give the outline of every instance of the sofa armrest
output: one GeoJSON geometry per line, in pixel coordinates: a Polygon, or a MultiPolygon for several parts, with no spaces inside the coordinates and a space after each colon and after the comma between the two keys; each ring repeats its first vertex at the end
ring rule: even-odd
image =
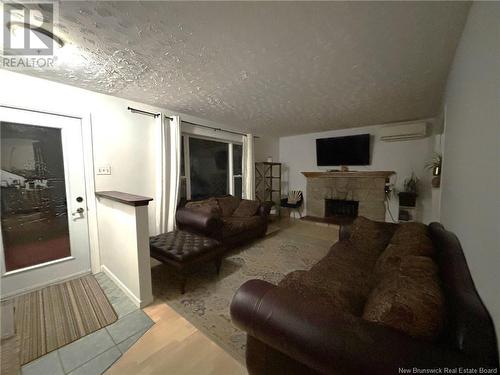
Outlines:
{"type": "Polygon", "coordinates": [[[258,215],[266,219],[266,220],[270,213],[270,211],[273,205],[273,202],[262,202],[257,212],[258,215]]]}
{"type": "Polygon", "coordinates": [[[190,230],[204,235],[211,236],[222,228],[223,223],[218,215],[208,212],[183,207],[177,210],[176,215],[176,223],[180,230],[190,230]]]}
{"type": "Polygon", "coordinates": [[[233,298],[230,309],[233,322],[254,338],[315,370],[325,374],[398,374],[398,368],[458,366],[469,366],[475,364],[459,353],[422,341],[410,337],[395,330],[353,316],[319,308],[314,303],[314,297],[307,301],[298,298],[294,293],[261,280],[250,280],[241,286],[233,298]]]}

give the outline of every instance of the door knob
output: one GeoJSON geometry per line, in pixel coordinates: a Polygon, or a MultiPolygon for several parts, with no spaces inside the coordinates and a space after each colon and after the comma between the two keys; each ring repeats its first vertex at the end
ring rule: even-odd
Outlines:
{"type": "Polygon", "coordinates": [[[73,216],[78,215],[76,214],[82,215],[84,211],[84,209],[80,207],[81,208],[79,208],[74,212],[72,214],[73,216]]]}

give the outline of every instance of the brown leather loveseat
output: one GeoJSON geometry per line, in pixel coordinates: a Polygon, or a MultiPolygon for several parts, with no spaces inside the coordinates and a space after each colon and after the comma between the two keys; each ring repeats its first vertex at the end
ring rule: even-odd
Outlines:
{"type": "Polygon", "coordinates": [[[270,207],[255,200],[246,200],[229,195],[223,197],[211,198],[199,201],[190,201],[183,207],[178,209],[176,215],[176,222],[179,229],[196,233],[210,237],[222,242],[223,246],[227,249],[246,243],[254,239],[264,236],[267,230],[268,218],[270,207]]]}
{"type": "Polygon", "coordinates": [[[498,373],[490,368],[498,368],[498,351],[493,323],[475,288],[459,240],[439,223],[427,225],[412,223],[400,225],[374,222],[363,218],[357,218],[350,231],[342,228],[340,241],[334,244],[327,256],[307,271],[295,271],[289,274],[276,286],[261,280],[251,280],[242,285],[234,296],[231,306],[231,314],[234,324],[247,332],[246,362],[250,374],[287,374],[353,374],[357,375],[415,373],[414,368],[421,370],[447,367],[451,369],[484,368],[486,373],[498,373]]]}

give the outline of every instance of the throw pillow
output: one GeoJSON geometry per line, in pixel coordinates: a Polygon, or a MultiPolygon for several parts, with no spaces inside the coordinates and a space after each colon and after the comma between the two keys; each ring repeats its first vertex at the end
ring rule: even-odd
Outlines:
{"type": "Polygon", "coordinates": [[[385,248],[389,242],[397,226],[396,224],[373,221],[359,215],[353,222],[350,240],[358,251],[380,254],[385,248]]]}
{"type": "Polygon", "coordinates": [[[288,274],[279,282],[278,287],[292,291],[296,297],[315,304],[320,301],[329,308],[327,310],[337,310],[344,313],[348,313],[359,317],[362,314],[365,298],[350,287],[341,282],[329,278],[315,272],[311,272],[301,270],[295,271],[288,274]]]}
{"type": "Polygon", "coordinates": [[[245,199],[241,200],[236,210],[234,211],[232,216],[237,217],[249,217],[254,216],[257,212],[260,206],[259,202],[255,200],[243,200],[245,199]]]}
{"type": "Polygon", "coordinates": [[[197,201],[193,201],[186,203],[185,207],[194,210],[209,213],[216,215],[221,215],[221,210],[218,203],[216,199],[212,198],[209,198],[209,199],[197,201]]]}
{"type": "Polygon", "coordinates": [[[389,273],[398,269],[402,259],[409,256],[424,257],[431,257],[434,253],[434,249],[431,243],[424,241],[420,242],[416,241],[417,242],[411,242],[404,244],[398,244],[390,243],[378,258],[374,270],[374,276],[376,280],[380,280],[383,275],[389,273]]]}
{"type": "Polygon", "coordinates": [[[232,215],[238,206],[240,202],[241,199],[235,197],[231,195],[223,197],[219,198],[216,198],[221,209],[221,212],[223,217],[227,217],[232,216],[232,215]]]}
{"type": "Polygon", "coordinates": [[[363,318],[367,320],[391,327],[414,337],[431,340],[437,338],[443,326],[445,313],[444,298],[437,275],[437,267],[430,257],[407,256],[400,259],[399,270],[386,275],[372,291],[364,307],[363,318]]]}

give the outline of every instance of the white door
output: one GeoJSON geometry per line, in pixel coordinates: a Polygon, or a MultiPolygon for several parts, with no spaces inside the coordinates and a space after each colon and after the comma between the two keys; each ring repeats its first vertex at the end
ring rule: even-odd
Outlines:
{"type": "Polygon", "coordinates": [[[90,271],[90,259],[87,214],[87,204],[82,137],[82,125],[80,119],[4,107],[0,106],[1,196],[1,296],[4,297],[29,290],[90,271]]]}

